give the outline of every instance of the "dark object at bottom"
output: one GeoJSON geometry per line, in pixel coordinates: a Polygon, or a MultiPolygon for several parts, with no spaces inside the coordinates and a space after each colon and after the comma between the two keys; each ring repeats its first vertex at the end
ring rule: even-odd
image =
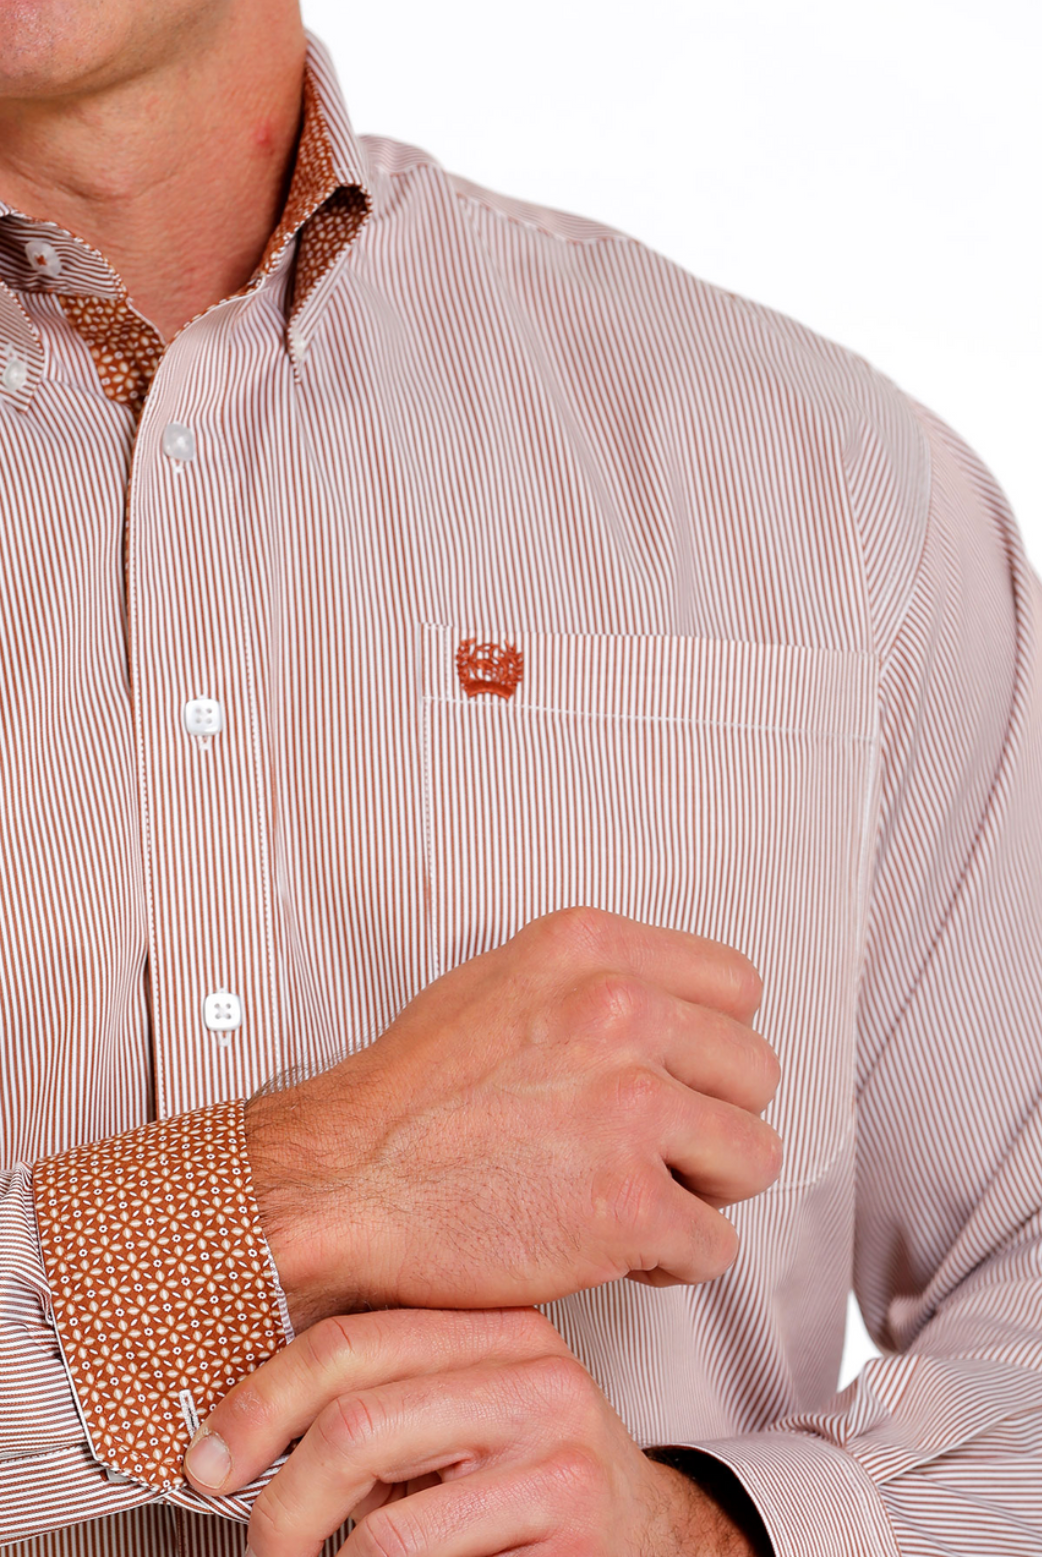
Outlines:
{"type": "Polygon", "coordinates": [[[680,1471],[701,1487],[737,1526],[752,1545],[757,1557],[776,1557],[775,1549],[758,1511],[733,1470],[701,1451],[676,1447],[649,1448],[645,1453],[653,1460],[680,1471]]]}

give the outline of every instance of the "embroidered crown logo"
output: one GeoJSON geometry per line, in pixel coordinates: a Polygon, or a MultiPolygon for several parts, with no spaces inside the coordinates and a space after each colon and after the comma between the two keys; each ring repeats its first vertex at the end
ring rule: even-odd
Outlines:
{"type": "Polygon", "coordinates": [[[523,675],[523,652],[510,644],[478,643],[473,639],[465,639],[459,646],[456,656],[457,673],[464,690],[470,698],[487,692],[502,698],[512,698],[523,675]]]}

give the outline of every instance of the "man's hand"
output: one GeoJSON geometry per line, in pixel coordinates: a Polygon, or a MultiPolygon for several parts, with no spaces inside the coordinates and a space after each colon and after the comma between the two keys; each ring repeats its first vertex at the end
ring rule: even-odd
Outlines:
{"type": "Polygon", "coordinates": [[[543,1557],[747,1557],[755,1549],[708,1497],[679,1473],[647,1459],[590,1376],[549,1323],[533,1308],[485,1312],[393,1311],[324,1320],[234,1387],[212,1412],[186,1460],[190,1481],[203,1493],[233,1493],[262,1473],[295,1438],[301,1440],[253,1506],[248,1538],[251,1557],[313,1557],[349,1515],[358,1521],[343,1549],[344,1557],[480,1557],[537,1547],[543,1557]]]}
{"type": "Polygon", "coordinates": [[[776,1092],[781,1070],[772,1048],[747,1025],[763,997],[760,977],[734,948],[682,932],[653,928],[598,911],[577,908],[536,920],[503,946],[463,964],[426,988],[374,1044],[313,1080],[252,1100],[246,1111],[248,1149],[261,1217],[298,1329],[325,1315],[372,1307],[500,1307],[544,1302],[627,1275],[657,1285],[704,1282],[723,1273],[737,1256],[737,1235],[719,1208],[763,1191],[781,1171],[781,1139],[759,1116],[776,1092]]]}

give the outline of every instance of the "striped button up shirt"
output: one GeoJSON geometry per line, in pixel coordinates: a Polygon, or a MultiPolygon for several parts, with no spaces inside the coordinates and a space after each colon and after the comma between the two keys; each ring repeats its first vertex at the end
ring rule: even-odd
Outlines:
{"type": "Polygon", "coordinates": [[[772,311],[697,280],[617,231],[479,189],[409,146],[352,134],[328,58],[311,40],[302,153],[284,219],[253,279],[163,343],[137,315],[105,257],[60,228],[0,205],[0,713],[0,1036],[4,1173],[0,1181],[0,1542],[20,1557],[239,1553],[251,1495],[205,1500],[179,1474],[193,1421],[291,1333],[248,1179],[241,1101],[275,1075],[329,1064],[374,1040],[425,984],[552,909],[579,902],[727,941],[753,959],[765,982],[757,1025],[780,1056],[783,1081],[766,1115],[786,1142],[784,1169],[766,1193],[730,1208],[741,1250],[726,1274],[701,1286],[657,1289],[620,1281],[545,1306],[642,1446],[687,1445],[735,1473],[781,1557],[1042,1553],[1042,592],[1001,489],[962,439],[860,358],[772,311]],[[882,1355],[837,1392],[850,1286],[882,1355]]]}

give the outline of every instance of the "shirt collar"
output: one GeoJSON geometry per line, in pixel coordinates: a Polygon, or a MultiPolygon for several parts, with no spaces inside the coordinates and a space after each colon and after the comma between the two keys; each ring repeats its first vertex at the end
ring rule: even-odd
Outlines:
{"type": "MultiPolygon", "coordinates": [[[[324,46],[308,32],[304,83],[302,124],[291,183],[280,221],[271,235],[257,271],[264,276],[274,269],[288,244],[329,201],[358,212],[359,224],[370,214],[372,203],[363,150],[350,125],[333,63],[324,46]]],[[[295,311],[304,301],[298,284],[294,304],[295,311]]],[[[309,292],[315,281],[310,277],[309,292]]]]}
{"type": "MultiPolygon", "coordinates": [[[[362,144],[352,131],[333,61],[322,42],[307,32],[302,124],[294,170],[283,212],[257,268],[241,293],[253,291],[285,263],[289,246],[300,237],[294,285],[290,294],[290,312],[294,322],[373,210],[369,173],[362,144]]],[[[100,251],[54,222],[31,218],[0,199],[0,284],[7,303],[0,298],[0,315],[10,314],[20,292],[42,290],[57,293],[126,298],[126,290],[121,277],[100,251]],[[37,260],[42,245],[55,262],[39,269],[27,249],[34,244],[37,260]]],[[[32,352],[31,337],[20,326],[18,346],[19,353],[32,352]]],[[[10,323],[2,333],[11,342],[10,323]]],[[[37,337],[26,316],[25,325],[37,337]]],[[[24,388],[17,399],[26,400],[24,388]]]]}
{"type": "Polygon", "coordinates": [[[334,64],[326,46],[308,31],[306,65],[315,89],[316,106],[321,113],[327,134],[333,166],[339,184],[345,187],[359,187],[371,205],[370,172],[362,143],[352,130],[334,64]]]}

